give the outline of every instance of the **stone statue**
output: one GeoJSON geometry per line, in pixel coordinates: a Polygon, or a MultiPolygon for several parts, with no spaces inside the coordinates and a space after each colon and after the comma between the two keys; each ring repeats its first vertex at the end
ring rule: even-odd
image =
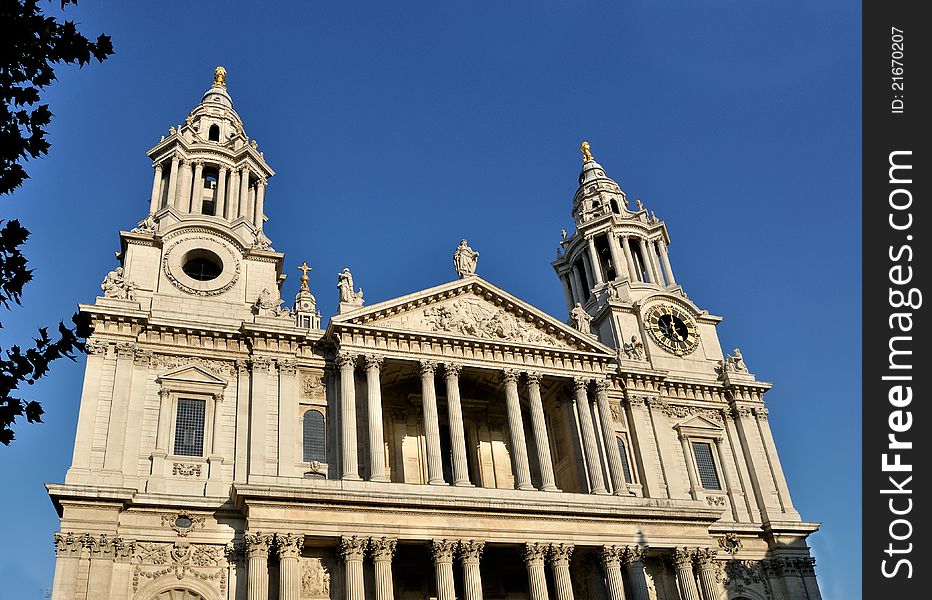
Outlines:
{"type": "Polygon", "coordinates": [[[632,335],[630,342],[623,342],[623,352],[628,360],[643,360],[643,344],[639,341],[635,335],[632,335]]]}
{"type": "Polygon", "coordinates": [[[640,199],[636,199],[636,204],[638,208],[638,211],[640,211],[644,210],[644,207],[641,200],[640,199]]]}
{"type": "Polygon", "coordinates": [[[580,303],[577,303],[570,313],[570,316],[573,321],[576,328],[578,330],[585,333],[591,333],[590,322],[591,324],[591,317],[585,310],[580,303]]]}
{"type": "Polygon", "coordinates": [[[261,292],[254,306],[257,315],[261,316],[284,317],[291,317],[291,313],[289,309],[280,307],[283,301],[278,294],[273,294],[269,288],[264,288],[261,292]]]}
{"type": "Polygon", "coordinates": [[[725,371],[739,373],[747,373],[748,369],[743,359],[740,349],[736,347],[733,351],[733,354],[727,354],[724,363],[724,367],[725,371]]]}
{"type": "Polygon", "coordinates": [[[453,256],[453,261],[457,275],[461,278],[475,274],[476,266],[479,253],[472,250],[467,244],[467,240],[462,239],[453,256]]]}
{"type": "Polygon", "coordinates": [[[156,228],[157,222],[153,214],[150,213],[144,220],[138,222],[137,226],[130,231],[133,233],[149,233],[154,232],[156,228]]]}
{"type": "Polygon", "coordinates": [[[340,303],[352,304],[359,306],[363,306],[363,292],[361,288],[356,292],[353,291],[354,284],[351,272],[348,268],[345,268],[338,276],[338,281],[339,299],[340,303]]]}
{"type": "Polygon", "coordinates": [[[137,286],[133,283],[125,280],[123,267],[117,267],[116,269],[108,273],[102,283],[101,288],[104,293],[104,297],[125,300],[135,300],[135,290],[137,286]]]}

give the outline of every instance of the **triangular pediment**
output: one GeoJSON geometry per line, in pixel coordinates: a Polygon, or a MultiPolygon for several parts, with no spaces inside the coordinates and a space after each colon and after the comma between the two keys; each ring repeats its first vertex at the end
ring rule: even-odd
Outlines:
{"type": "Polygon", "coordinates": [[[488,343],[514,344],[614,355],[612,350],[598,341],[595,337],[576,330],[555,318],[476,276],[463,279],[367,307],[332,318],[332,325],[353,325],[381,329],[482,341],[488,343]]]}
{"type": "Polygon", "coordinates": [[[674,429],[695,434],[701,432],[718,435],[723,431],[723,427],[714,421],[702,415],[693,415],[675,424],[674,429]]]}
{"type": "Polygon", "coordinates": [[[159,376],[158,380],[161,382],[167,382],[171,381],[178,382],[206,384],[211,384],[225,386],[227,381],[220,378],[208,370],[196,364],[183,365],[159,376]]]}

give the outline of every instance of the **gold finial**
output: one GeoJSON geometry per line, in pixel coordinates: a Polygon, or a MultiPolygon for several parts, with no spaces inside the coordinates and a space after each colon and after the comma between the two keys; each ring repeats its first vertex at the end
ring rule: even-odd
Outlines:
{"type": "Polygon", "coordinates": [[[214,85],[219,87],[226,88],[226,69],[222,66],[217,66],[215,70],[214,81],[214,85]]]}
{"type": "Polygon", "coordinates": [[[302,275],[300,281],[300,291],[309,291],[309,284],[308,286],[309,278],[307,273],[313,269],[307,265],[306,261],[301,265],[296,268],[302,271],[302,275]]]}
{"type": "Polygon", "coordinates": [[[594,160],[593,156],[590,150],[590,145],[588,141],[583,141],[581,144],[580,149],[583,155],[583,163],[589,162],[594,160]]]}
{"type": "Polygon", "coordinates": [[[567,237],[567,231],[564,227],[564,229],[561,229],[562,240],[563,239],[564,241],[567,237]]]}

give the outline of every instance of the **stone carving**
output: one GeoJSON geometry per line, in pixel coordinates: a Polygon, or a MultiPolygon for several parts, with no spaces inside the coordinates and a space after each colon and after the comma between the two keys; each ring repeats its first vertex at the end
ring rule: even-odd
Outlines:
{"type": "Polygon", "coordinates": [[[550,544],[550,559],[552,564],[556,565],[560,564],[564,565],[568,564],[574,550],[575,546],[571,544],[564,544],[550,544]]]}
{"type": "Polygon", "coordinates": [[[292,317],[290,309],[281,307],[283,301],[280,297],[277,290],[274,294],[269,288],[263,288],[258,298],[253,306],[255,314],[259,316],[267,316],[291,319],[292,317]]]}
{"type": "Polygon", "coordinates": [[[349,537],[345,536],[341,538],[340,550],[340,554],[343,559],[347,561],[352,560],[362,561],[365,549],[367,545],[367,539],[354,536],[349,537]]]}
{"type": "Polygon", "coordinates": [[[173,470],[172,474],[187,477],[195,477],[199,478],[201,475],[202,465],[197,463],[173,463],[173,470]]]}
{"type": "Polygon", "coordinates": [[[433,561],[435,564],[442,563],[451,563],[453,559],[453,554],[458,545],[458,542],[444,539],[442,540],[432,540],[430,548],[433,561]]]}
{"type": "Polygon", "coordinates": [[[460,541],[458,549],[459,555],[463,563],[467,563],[478,564],[481,558],[482,553],[484,549],[485,543],[481,541],[471,540],[466,541],[460,541]]]}
{"type": "Polygon", "coordinates": [[[186,541],[178,541],[173,544],[161,543],[140,543],[135,545],[135,552],[132,560],[136,565],[133,571],[133,591],[137,592],[140,585],[140,578],[155,579],[171,574],[180,580],[186,577],[192,577],[205,582],[218,582],[222,597],[226,593],[226,561],[224,547],[201,544],[191,544],[186,541]]]}
{"type": "Polygon", "coordinates": [[[268,557],[269,550],[274,539],[272,534],[257,532],[245,533],[244,539],[246,552],[249,558],[258,557],[268,557]]]}
{"type": "Polygon", "coordinates": [[[613,545],[606,545],[601,548],[600,555],[602,564],[606,566],[616,565],[620,564],[625,557],[626,551],[624,547],[613,545]]]}
{"type": "Polygon", "coordinates": [[[205,240],[209,242],[216,242],[215,237],[205,236],[188,236],[175,242],[164,252],[162,261],[163,271],[171,283],[177,288],[186,293],[202,297],[208,297],[222,294],[231,289],[236,283],[241,273],[240,261],[230,254],[232,268],[226,267],[226,261],[223,269],[230,272],[229,281],[217,288],[209,289],[200,289],[192,287],[177,278],[176,273],[177,267],[172,268],[172,255],[179,244],[183,244],[192,240],[205,240]]]}
{"type": "Polygon", "coordinates": [[[693,559],[694,552],[686,547],[679,548],[678,547],[673,549],[672,556],[673,561],[676,566],[679,567],[686,565],[691,567],[693,559]]]}
{"type": "Polygon", "coordinates": [[[305,375],[302,380],[302,393],[304,397],[313,398],[323,397],[325,393],[325,388],[322,377],[319,375],[305,375]]]}
{"type": "Polygon", "coordinates": [[[262,231],[258,231],[256,235],[256,239],[251,246],[251,249],[256,250],[267,250],[274,251],[271,245],[271,241],[262,231]]]}
{"type": "Polygon", "coordinates": [[[522,322],[501,307],[493,307],[474,297],[463,297],[449,303],[431,306],[423,310],[423,324],[431,331],[442,331],[476,338],[531,343],[555,343],[554,339],[549,339],[542,333],[522,322]]]}
{"type": "Polygon", "coordinates": [[[274,540],[276,553],[279,558],[298,558],[304,543],[304,536],[299,534],[285,533],[275,533],[274,540]]]}
{"type": "Polygon", "coordinates": [[[733,351],[733,354],[727,354],[722,365],[725,372],[742,373],[748,373],[748,369],[743,359],[740,349],[736,347],[733,351]]]}
{"type": "Polygon", "coordinates": [[[454,267],[459,278],[463,278],[475,274],[479,253],[474,251],[467,245],[467,240],[462,239],[453,256],[454,267]]]}
{"type": "Polygon", "coordinates": [[[153,214],[149,214],[146,218],[138,222],[137,226],[131,230],[131,233],[151,233],[155,231],[157,226],[157,221],[153,214]]]}
{"type": "Polygon", "coordinates": [[[586,333],[591,333],[591,317],[582,306],[580,303],[577,303],[570,313],[571,319],[575,328],[580,331],[586,333]]]}
{"type": "Polygon", "coordinates": [[[329,570],[321,558],[308,558],[303,561],[301,575],[301,596],[307,598],[330,598],[331,576],[329,570]]]}
{"type": "Polygon", "coordinates": [[[624,563],[635,563],[642,562],[644,553],[646,546],[626,546],[624,552],[624,563]]]}
{"type": "Polygon", "coordinates": [[[186,537],[190,532],[202,527],[206,519],[206,515],[196,515],[183,510],[178,512],[162,514],[161,517],[162,527],[171,527],[180,537],[186,537]]]}
{"type": "Polygon", "coordinates": [[[726,500],[724,496],[720,496],[710,495],[706,499],[710,507],[720,508],[724,508],[727,504],[726,500]]]}
{"type": "Polygon", "coordinates": [[[118,267],[114,270],[109,272],[101,284],[101,288],[105,298],[110,298],[122,300],[136,300],[135,291],[139,286],[125,279],[123,267],[118,267]]]}
{"type": "Polygon", "coordinates": [[[523,552],[525,563],[529,565],[535,562],[543,562],[547,555],[549,550],[549,545],[538,543],[526,543],[524,547],[523,552]]]}
{"type": "Polygon", "coordinates": [[[623,342],[622,352],[628,360],[644,360],[644,354],[643,343],[637,339],[637,336],[632,335],[630,342],[623,342]]]}
{"type": "Polygon", "coordinates": [[[739,537],[734,533],[727,533],[718,540],[718,545],[726,552],[734,556],[742,547],[742,543],[739,537]]]}
{"type": "Polygon", "coordinates": [[[348,268],[344,268],[342,272],[338,275],[338,282],[337,286],[339,291],[339,300],[341,304],[346,304],[354,306],[363,306],[363,291],[360,287],[359,291],[354,292],[354,284],[351,272],[348,268]]]}
{"type": "Polygon", "coordinates": [[[369,539],[370,552],[374,560],[391,560],[395,552],[397,544],[397,540],[385,537],[369,539]]]}
{"type": "Polygon", "coordinates": [[[226,375],[233,376],[236,374],[236,363],[229,361],[225,361],[180,355],[153,354],[152,366],[155,368],[170,369],[184,365],[195,364],[204,368],[214,374],[220,376],[226,375]]]}
{"type": "Polygon", "coordinates": [[[85,347],[88,355],[98,355],[105,356],[109,345],[106,341],[95,339],[91,339],[86,342],[85,347]]]}

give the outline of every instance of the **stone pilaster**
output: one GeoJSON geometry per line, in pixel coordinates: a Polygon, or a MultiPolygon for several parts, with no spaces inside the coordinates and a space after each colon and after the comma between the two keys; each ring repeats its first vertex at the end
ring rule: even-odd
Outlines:
{"type": "Polygon", "coordinates": [[[574,596],[569,567],[570,559],[574,549],[574,545],[564,544],[551,544],[549,556],[554,578],[554,587],[556,600],[574,600],[574,596]]]}
{"type": "Polygon", "coordinates": [[[278,400],[278,475],[287,477],[297,475],[295,465],[296,461],[295,450],[299,444],[298,419],[297,366],[295,359],[278,359],[277,363],[279,379],[278,400]]]}
{"type": "Polygon", "coordinates": [[[527,543],[524,548],[524,559],[528,570],[529,584],[529,600],[549,600],[549,596],[546,581],[546,576],[544,568],[545,559],[549,548],[547,545],[538,543],[527,543]]]}
{"type": "Polygon", "coordinates": [[[80,538],[69,532],[62,532],[53,534],[55,549],[56,561],[52,595],[51,600],[73,600],[76,596],[77,574],[83,547],[80,538]]]}
{"type": "Polygon", "coordinates": [[[453,461],[454,486],[471,486],[469,478],[464,427],[459,387],[459,377],[461,366],[454,363],[444,363],[444,376],[446,388],[448,411],[453,461]]]}
{"type": "Polygon", "coordinates": [[[267,475],[267,450],[266,445],[267,425],[266,420],[268,396],[268,383],[269,373],[272,363],[270,357],[260,356],[253,356],[251,360],[252,380],[249,427],[249,475],[267,475]]]}
{"type": "Polygon", "coordinates": [[[268,556],[273,539],[272,534],[258,532],[254,533],[247,533],[244,537],[246,553],[248,560],[248,585],[247,600],[267,600],[269,588],[268,556]]]}
{"type": "Polygon", "coordinates": [[[342,478],[346,480],[359,480],[357,436],[355,378],[356,354],[341,351],[335,359],[340,372],[340,399],[342,467],[342,478]]]}
{"type": "Polygon", "coordinates": [[[379,355],[365,355],[365,363],[367,386],[368,418],[368,427],[370,474],[370,481],[386,482],[390,479],[386,475],[385,465],[384,434],[380,376],[380,370],[385,358],[379,355]]]}
{"type": "Polygon", "coordinates": [[[676,571],[677,584],[680,592],[681,600],[700,600],[695,577],[693,570],[693,558],[694,552],[688,548],[674,548],[672,556],[676,571]]]}
{"type": "Polygon", "coordinates": [[[588,471],[590,483],[590,492],[597,494],[606,494],[602,470],[601,460],[598,447],[587,390],[588,380],[578,376],[574,381],[574,392],[588,471]]]}
{"type": "Polygon", "coordinates": [[[128,413],[132,388],[132,377],[136,344],[131,342],[121,342],[116,344],[116,352],[117,360],[112,391],[108,429],[107,444],[105,453],[104,470],[119,474],[119,481],[110,480],[111,484],[122,484],[123,462],[124,447],[128,422],[128,413]]]}
{"type": "Polygon", "coordinates": [[[484,542],[472,540],[460,542],[458,550],[463,569],[464,583],[464,600],[482,600],[483,596],[482,587],[480,565],[481,556],[484,548],[484,542]]]}
{"type": "Polygon", "coordinates": [[[279,600],[300,600],[301,590],[301,574],[298,560],[300,556],[304,541],[304,536],[290,533],[277,533],[275,537],[275,550],[279,560],[279,600]]]}
{"type": "Polygon", "coordinates": [[[609,594],[609,600],[625,600],[625,589],[621,569],[621,565],[625,551],[623,547],[612,545],[602,546],[600,554],[601,563],[605,573],[606,586],[609,594]]]}
{"type": "Polygon", "coordinates": [[[560,491],[555,484],[555,479],[548,435],[540,390],[541,377],[540,373],[528,372],[527,377],[527,384],[531,418],[541,475],[541,491],[560,491]]]}
{"type": "Polygon", "coordinates": [[[374,567],[375,600],[393,600],[393,588],[392,561],[396,548],[397,540],[385,537],[369,539],[369,545],[374,567]]]}
{"type": "Polygon", "coordinates": [[[254,225],[260,232],[263,228],[264,216],[264,200],[266,184],[265,178],[260,178],[256,185],[256,195],[254,221],[254,225]]]}
{"type": "Polygon", "coordinates": [[[85,534],[82,538],[82,542],[88,552],[90,560],[88,575],[87,598],[104,598],[109,597],[114,563],[113,562],[114,555],[111,539],[105,534],[94,536],[85,534]]]}
{"type": "Polygon", "coordinates": [[[623,557],[626,567],[629,582],[631,586],[631,596],[632,600],[650,600],[647,584],[646,576],[643,563],[643,549],[638,546],[626,546],[623,557]]]}
{"type": "Polygon", "coordinates": [[[178,208],[177,196],[178,180],[178,173],[180,160],[177,155],[173,155],[171,161],[168,185],[168,193],[167,204],[176,208],[178,208]]]}
{"type": "Polygon", "coordinates": [[[367,543],[367,539],[353,536],[341,538],[340,553],[345,565],[345,572],[346,600],[364,600],[363,556],[367,543]]]}
{"type": "Polygon", "coordinates": [[[437,595],[437,600],[455,600],[455,593],[452,564],[453,564],[453,553],[457,546],[457,542],[445,540],[433,540],[431,543],[431,553],[435,571],[437,595]]]}
{"type": "Polygon", "coordinates": [[[422,398],[423,424],[426,440],[427,451],[428,483],[432,485],[445,485],[442,467],[442,456],[440,446],[439,420],[434,379],[436,370],[436,362],[423,359],[420,363],[420,372],[422,392],[422,398]]]}
{"type": "Polygon", "coordinates": [[[239,179],[239,183],[238,190],[239,194],[238,205],[238,217],[246,217],[248,221],[251,218],[247,207],[249,192],[249,171],[247,167],[243,166],[238,169],[239,179]]]}
{"type": "Polygon", "coordinates": [[[508,369],[503,372],[503,377],[505,390],[511,448],[513,454],[515,467],[515,482],[517,489],[522,490],[534,489],[531,483],[527,448],[521,412],[520,402],[517,385],[518,371],[508,369]]]}
{"type": "Polygon", "coordinates": [[[222,218],[226,218],[226,191],[227,169],[221,165],[218,171],[218,176],[215,206],[215,216],[222,218]]]}

